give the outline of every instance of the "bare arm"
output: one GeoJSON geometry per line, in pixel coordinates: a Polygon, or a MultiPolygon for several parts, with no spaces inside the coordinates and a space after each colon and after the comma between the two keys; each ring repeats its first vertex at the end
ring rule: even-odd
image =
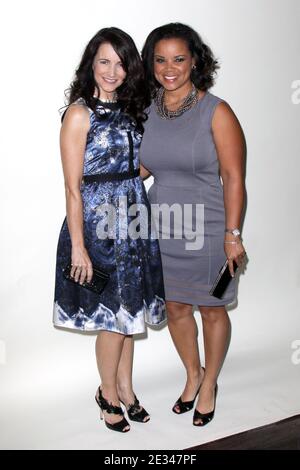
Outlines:
{"type": "Polygon", "coordinates": [[[152,175],[151,174],[141,163],[140,166],[140,175],[143,180],[147,179],[147,178],[152,175]]]}
{"type": "MultiPolygon", "coordinates": [[[[245,154],[245,142],[242,130],[238,120],[228,104],[224,103],[220,103],[217,107],[213,117],[212,124],[213,135],[217,150],[220,167],[220,171],[223,182],[224,199],[226,226],[228,229],[240,228],[242,212],[243,211],[245,195],[244,176],[245,154]]],[[[244,251],[244,247],[241,243],[237,245],[225,243],[225,249],[226,255],[230,260],[234,258],[237,264],[241,264],[244,251]]],[[[226,234],[225,241],[236,241],[235,237],[230,234],[226,234]]],[[[233,275],[233,268],[232,261],[229,262],[231,272],[233,275]]]]}
{"type": "Polygon", "coordinates": [[[83,214],[82,199],[80,189],[82,178],[84,157],[87,134],[90,126],[88,109],[81,105],[71,105],[67,111],[63,121],[60,136],[60,145],[65,184],[66,204],[67,219],[72,245],[72,262],[73,266],[71,274],[78,281],[83,282],[86,276],[88,281],[92,278],[91,263],[84,245],[83,228],[83,214]]]}

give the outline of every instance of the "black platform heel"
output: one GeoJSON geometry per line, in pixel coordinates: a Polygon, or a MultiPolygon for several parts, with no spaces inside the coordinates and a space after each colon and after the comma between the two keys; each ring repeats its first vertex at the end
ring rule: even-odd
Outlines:
{"type": "Polygon", "coordinates": [[[99,387],[97,393],[98,391],[98,397],[96,393],[95,399],[100,408],[100,418],[102,421],[103,417],[103,411],[105,411],[110,414],[115,414],[123,416],[122,420],[113,424],[109,423],[104,419],[105,423],[107,427],[108,428],[114,431],[122,432],[124,433],[129,431],[131,429],[124,429],[129,426],[129,425],[128,421],[124,418],[124,413],[121,407],[115,406],[109,403],[108,402],[103,396],[100,387],[99,387]]]}
{"type": "Polygon", "coordinates": [[[218,390],[218,386],[217,383],[215,387],[214,402],[214,407],[212,411],[204,414],[200,412],[196,409],[194,410],[193,423],[194,426],[204,426],[206,425],[213,419],[215,411],[216,403],[216,399],[218,390]],[[203,421],[196,424],[195,421],[199,420],[200,419],[203,421]]]}
{"type": "Polygon", "coordinates": [[[126,407],[129,419],[133,421],[144,423],[148,422],[150,420],[150,416],[144,408],[140,406],[140,403],[135,394],[134,396],[135,400],[133,404],[130,404],[127,408],[125,404],[122,400],[120,400],[124,405],[126,407]],[[149,418],[145,421],[143,420],[147,417],[149,418]]]}
{"type": "MultiPolygon", "coordinates": [[[[182,401],[181,396],[179,398],[174,405],[172,409],[172,411],[176,414],[182,414],[189,411],[193,408],[195,400],[200,390],[201,386],[202,385],[200,385],[197,391],[193,400],[189,401],[182,401]],[[177,411],[176,412],[175,407],[179,407],[179,411],[177,411]]],[[[205,369],[203,366],[202,368],[205,373],[205,369]]]]}

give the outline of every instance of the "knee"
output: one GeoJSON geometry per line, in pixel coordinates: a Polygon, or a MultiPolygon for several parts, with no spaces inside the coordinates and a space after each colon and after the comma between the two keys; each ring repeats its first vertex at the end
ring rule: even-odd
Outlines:
{"type": "Polygon", "coordinates": [[[227,313],[224,307],[215,307],[199,306],[199,310],[203,321],[210,323],[215,323],[221,320],[223,320],[224,316],[227,316],[227,313]]]}
{"type": "Polygon", "coordinates": [[[180,305],[167,302],[167,317],[169,322],[176,322],[184,320],[184,319],[189,317],[192,313],[192,306],[180,305]]]}

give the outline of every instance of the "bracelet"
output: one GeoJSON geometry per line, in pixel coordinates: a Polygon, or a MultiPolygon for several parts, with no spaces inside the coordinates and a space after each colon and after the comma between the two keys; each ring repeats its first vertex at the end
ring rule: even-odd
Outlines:
{"type": "Polygon", "coordinates": [[[224,241],[225,244],[236,244],[240,243],[240,241],[224,241]]]}

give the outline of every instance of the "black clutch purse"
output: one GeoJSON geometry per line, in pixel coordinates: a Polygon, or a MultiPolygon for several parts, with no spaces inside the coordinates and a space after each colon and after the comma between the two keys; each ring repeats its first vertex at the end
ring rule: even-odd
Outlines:
{"type": "MultiPolygon", "coordinates": [[[[210,291],[209,292],[210,295],[220,299],[222,298],[229,284],[232,279],[232,277],[230,273],[228,263],[228,259],[221,268],[217,277],[210,291]]],[[[235,273],[238,267],[237,263],[233,260],[233,267],[235,273]]]]}
{"type": "Polygon", "coordinates": [[[101,294],[106,286],[110,278],[110,274],[95,266],[93,266],[93,275],[90,283],[85,281],[83,284],[79,284],[79,282],[76,282],[74,278],[70,274],[72,268],[71,263],[68,263],[66,267],[63,270],[64,277],[68,280],[75,283],[75,284],[85,288],[97,294],[101,294]]]}

